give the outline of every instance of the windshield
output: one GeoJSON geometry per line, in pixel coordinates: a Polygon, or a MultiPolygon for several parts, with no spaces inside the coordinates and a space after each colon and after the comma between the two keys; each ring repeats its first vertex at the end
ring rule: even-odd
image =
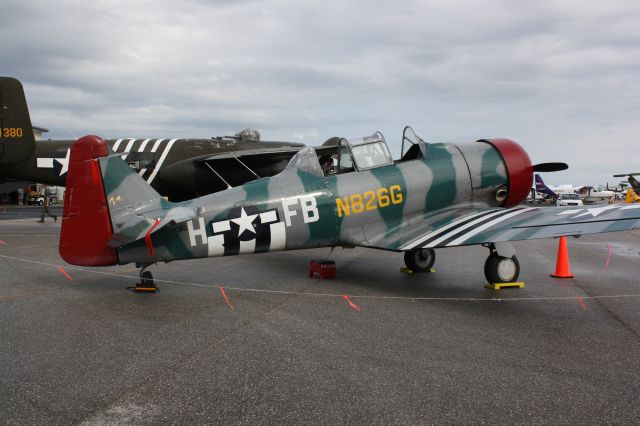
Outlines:
{"type": "Polygon", "coordinates": [[[318,157],[313,147],[308,147],[303,149],[294,155],[286,166],[285,170],[290,170],[294,169],[301,170],[319,177],[325,177],[319,162],[318,157]]]}
{"type": "Polygon", "coordinates": [[[401,161],[412,160],[412,159],[423,158],[426,156],[427,143],[415,133],[415,131],[409,126],[405,126],[403,131],[401,151],[401,161]]]}
{"type": "Polygon", "coordinates": [[[350,151],[347,145],[346,141],[341,141],[339,153],[339,173],[346,173],[354,171],[353,164],[350,151]]]}

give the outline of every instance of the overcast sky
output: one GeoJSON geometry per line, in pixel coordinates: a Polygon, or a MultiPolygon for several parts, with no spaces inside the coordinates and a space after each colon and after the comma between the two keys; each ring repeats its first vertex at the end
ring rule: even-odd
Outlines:
{"type": "Polygon", "coordinates": [[[34,125],[50,128],[49,138],[69,138],[91,133],[106,137],[206,137],[231,134],[248,126],[259,130],[264,140],[291,140],[317,145],[332,136],[359,137],[381,130],[397,156],[403,127],[409,123],[426,141],[471,142],[481,138],[507,137],[518,141],[529,153],[533,162],[565,161],[571,170],[544,175],[549,183],[597,184],[616,181],[612,173],[640,171],[640,4],[637,0],[592,2],[555,0],[530,2],[490,0],[480,1],[332,1],[273,0],[265,1],[9,1],[0,3],[0,75],[17,77],[24,83],[34,125]]]}

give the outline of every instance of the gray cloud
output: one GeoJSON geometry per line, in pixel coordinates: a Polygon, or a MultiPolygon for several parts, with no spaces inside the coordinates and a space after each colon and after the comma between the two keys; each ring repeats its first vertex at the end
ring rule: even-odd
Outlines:
{"type": "Polygon", "coordinates": [[[615,172],[636,169],[634,155],[639,130],[640,6],[634,1],[614,1],[589,4],[573,0],[518,3],[507,1],[369,1],[190,1],[9,2],[3,5],[0,24],[0,74],[18,77],[25,85],[34,123],[50,128],[52,138],[89,133],[143,137],[166,136],[201,137],[231,133],[240,128],[257,127],[264,137],[318,143],[333,135],[355,137],[382,130],[396,153],[403,125],[411,123],[426,140],[459,142],[499,136],[515,138],[528,150],[534,161],[568,161],[572,169],[547,177],[548,182],[603,183],[615,172]]]}

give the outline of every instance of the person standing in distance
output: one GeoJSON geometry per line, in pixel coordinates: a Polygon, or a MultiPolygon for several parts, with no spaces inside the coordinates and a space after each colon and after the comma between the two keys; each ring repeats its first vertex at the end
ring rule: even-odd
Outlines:
{"type": "Polygon", "coordinates": [[[37,222],[42,223],[44,223],[45,214],[49,216],[54,218],[54,222],[57,222],[57,216],[50,213],[49,209],[50,203],[50,197],[51,193],[50,190],[47,185],[43,185],[44,191],[44,199],[41,212],[41,217],[39,221],[37,222]]]}

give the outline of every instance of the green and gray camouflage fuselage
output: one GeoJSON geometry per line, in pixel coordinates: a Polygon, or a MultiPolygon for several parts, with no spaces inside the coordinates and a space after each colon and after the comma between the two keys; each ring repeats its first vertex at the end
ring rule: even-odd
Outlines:
{"type": "MultiPolygon", "coordinates": [[[[488,142],[463,147],[476,161],[467,162],[461,150],[455,146],[446,144],[429,144],[426,158],[357,172],[324,176],[312,148],[304,149],[285,171],[274,177],[258,180],[217,194],[174,205],[194,212],[194,217],[182,222],[170,224],[153,234],[153,258],[143,238],[118,247],[119,263],[137,262],[142,264],[181,259],[220,256],[331,246],[375,246],[378,241],[389,237],[412,221],[421,220],[427,211],[458,210],[461,206],[490,207],[499,205],[493,194],[507,182],[506,170],[497,151],[488,142]],[[471,182],[471,170],[477,184],[474,188],[471,182]]],[[[125,204],[127,191],[127,176],[109,171],[118,158],[110,157],[100,160],[105,176],[119,176],[104,181],[112,217],[117,217],[118,205],[125,204]]],[[[159,218],[172,205],[157,199],[159,218]]],[[[385,244],[385,248],[397,250],[403,240],[385,244]]],[[[114,229],[121,229],[120,223],[115,218],[114,229]]],[[[144,231],[154,222],[149,222],[140,228],[144,231]]],[[[443,221],[452,219],[443,211],[443,221]]],[[[154,216],[151,210],[145,216],[154,216]]]]}
{"type": "MultiPolygon", "coordinates": [[[[342,140],[336,149],[337,163],[335,174],[324,175],[314,149],[306,148],[296,154],[280,174],[203,197],[180,203],[166,202],[117,155],[97,156],[105,194],[103,214],[110,227],[102,233],[103,242],[94,246],[101,254],[93,256],[80,236],[82,227],[74,226],[74,217],[81,216],[82,196],[67,196],[60,250],[62,256],[68,263],[90,265],[135,263],[144,266],[155,262],[322,247],[359,246],[406,252],[471,244],[495,245],[506,241],[631,229],[640,226],[639,209],[611,207],[601,211],[518,207],[531,187],[533,167],[525,151],[514,142],[505,139],[483,140],[469,144],[426,144],[419,137],[401,160],[393,161],[380,134],[351,141],[342,140]]],[[[74,172],[74,150],[72,146],[70,178],[74,172]]],[[[92,144],[100,144],[98,137],[85,137],[92,144]]],[[[91,174],[81,165],[77,173],[91,174]]],[[[75,191],[73,180],[67,191],[75,191]]],[[[87,160],[77,159],[77,164],[86,164],[87,160]]]]}

